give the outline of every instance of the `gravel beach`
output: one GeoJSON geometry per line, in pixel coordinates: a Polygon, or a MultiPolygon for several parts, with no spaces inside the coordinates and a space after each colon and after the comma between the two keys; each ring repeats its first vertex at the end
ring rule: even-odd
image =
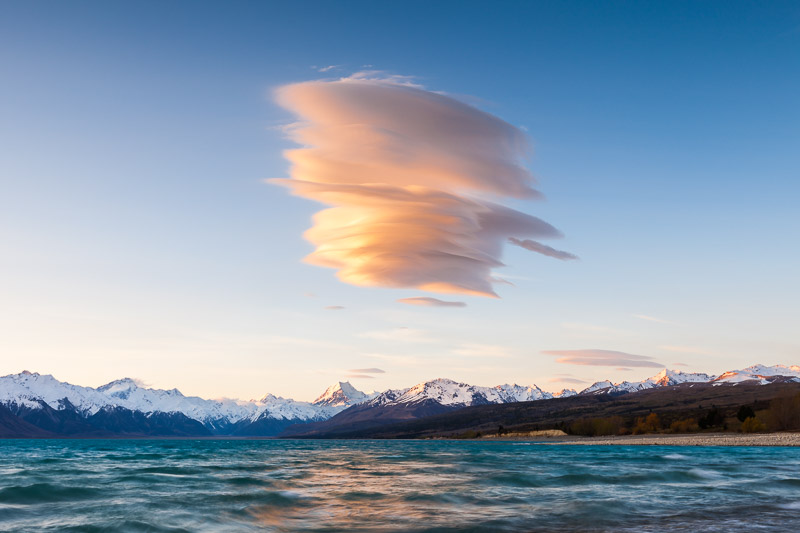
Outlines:
{"type": "Polygon", "coordinates": [[[612,437],[570,437],[554,438],[551,444],[566,445],[636,445],[675,446],[800,446],[800,432],[785,433],[743,434],[729,433],[656,435],[636,435],[612,437]]]}

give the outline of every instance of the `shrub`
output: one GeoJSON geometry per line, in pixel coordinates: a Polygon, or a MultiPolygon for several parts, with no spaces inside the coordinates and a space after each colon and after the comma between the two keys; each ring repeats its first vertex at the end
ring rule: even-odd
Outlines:
{"type": "Polygon", "coordinates": [[[755,417],[755,413],[752,407],[744,405],[739,408],[737,415],[737,419],[741,422],[745,422],[748,418],[755,417]]]}
{"type": "Polygon", "coordinates": [[[604,418],[584,418],[573,421],[568,428],[568,432],[573,435],[592,436],[599,436],[618,435],[625,432],[625,426],[623,417],[615,416],[604,418]]]}
{"type": "Polygon", "coordinates": [[[594,436],[594,426],[591,419],[582,418],[574,421],[570,425],[568,431],[569,433],[574,435],[589,436],[594,436]]]}
{"type": "Polygon", "coordinates": [[[751,416],[746,419],[742,424],[741,431],[745,433],[750,433],[761,432],[766,430],[766,425],[762,422],[755,416],[751,416]]]}
{"type": "Polygon", "coordinates": [[[653,431],[659,431],[661,428],[661,422],[659,416],[655,413],[649,413],[645,420],[645,424],[653,431]]]}
{"type": "Polygon", "coordinates": [[[721,411],[717,407],[712,407],[707,413],[706,415],[702,417],[698,420],[698,424],[701,429],[705,429],[715,427],[724,426],[724,417],[721,411]]]}
{"type": "Polygon", "coordinates": [[[640,434],[658,432],[661,428],[661,422],[659,416],[655,413],[650,413],[644,418],[638,418],[633,430],[633,434],[640,434]]]}
{"type": "Polygon", "coordinates": [[[695,419],[690,418],[686,419],[677,420],[671,423],[669,430],[672,433],[687,433],[697,431],[699,427],[695,419]]]}
{"type": "Polygon", "coordinates": [[[594,434],[604,436],[621,434],[624,430],[624,420],[619,415],[606,418],[593,419],[594,434]]]}
{"type": "Polygon", "coordinates": [[[771,427],[776,430],[783,430],[796,429],[800,428],[800,393],[792,397],[782,397],[773,399],[770,403],[768,418],[771,427]]]}

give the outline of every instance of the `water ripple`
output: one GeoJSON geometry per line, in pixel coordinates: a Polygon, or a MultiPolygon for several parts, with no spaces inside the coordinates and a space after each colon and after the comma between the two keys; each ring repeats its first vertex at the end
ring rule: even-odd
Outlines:
{"type": "Polygon", "coordinates": [[[225,531],[384,532],[521,531],[800,531],[800,448],[557,447],[515,442],[379,441],[182,440],[0,441],[0,530],[9,532],[46,531],[225,531]]]}

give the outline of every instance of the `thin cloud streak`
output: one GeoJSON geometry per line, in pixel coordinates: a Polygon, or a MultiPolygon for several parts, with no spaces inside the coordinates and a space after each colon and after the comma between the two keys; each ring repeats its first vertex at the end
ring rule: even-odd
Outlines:
{"type": "Polygon", "coordinates": [[[626,367],[663,368],[663,365],[654,361],[652,357],[633,354],[617,351],[597,349],[581,349],[577,350],[556,350],[542,351],[542,354],[558,356],[557,363],[587,366],[603,366],[616,367],[621,370],[626,367]]]}
{"type": "Polygon", "coordinates": [[[560,383],[579,384],[583,384],[588,383],[587,381],[575,378],[567,377],[560,378],[558,377],[553,377],[548,380],[549,383],[560,383]]]}
{"type": "Polygon", "coordinates": [[[412,297],[408,298],[397,299],[397,302],[409,305],[435,307],[466,307],[467,303],[459,301],[447,301],[436,298],[428,297],[412,297]]]}
{"type": "Polygon", "coordinates": [[[318,67],[314,67],[318,72],[322,73],[330,71],[336,69],[340,67],[340,65],[328,65],[330,66],[318,67]]]}
{"type": "Polygon", "coordinates": [[[346,372],[352,373],[359,374],[382,374],[386,372],[379,368],[373,368],[351,369],[346,372]]]}
{"type": "Polygon", "coordinates": [[[561,251],[536,241],[528,239],[522,240],[512,237],[507,240],[512,244],[530,251],[561,260],[575,260],[580,259],[576,255],[563,251],[561,251]]]}
{"type": "Polygon", "coordinates": [[[553,238],[562,236],[553,226],[535,217],[503,206],[498,201],[540,197],[531,174],[522,164],[530,151],[525,133],[498,118],[445,95],[425,90],[404,77],[382,77],[373,71],[334,81],[314,81],[283,86],[275,93],[278,103],[298,116],[300,121],[284,129],[290,138],[303,147],[283,153],[291,164],[290,179],[268,180],[291,189],[294,194],[331,206],[313,216],[313,226],[304,235],[316,248],[304,261],[315,265],[337,269],[339,280],[353,285],[371,287],[412,288],[434,292],[498,297],[492,287],[492,270],[504,265],[500,260],[504,243],[510,237],[553,238]]]}

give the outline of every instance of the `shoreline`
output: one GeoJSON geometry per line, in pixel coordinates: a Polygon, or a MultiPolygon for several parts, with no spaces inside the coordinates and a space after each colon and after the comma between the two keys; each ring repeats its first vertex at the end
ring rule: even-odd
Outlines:
{"type": "Polygon", "coordinates": [[[512,435],[487,439],[495,441],[526,441],[538,444],[559,445],[608,445],[669,446],[728,446],[761,447],[800,447],[800,432],[779,432],[777,433],[716,433],[694,434],[657,434],[587,437],[563,435],[556,436],[512,435]]]}

